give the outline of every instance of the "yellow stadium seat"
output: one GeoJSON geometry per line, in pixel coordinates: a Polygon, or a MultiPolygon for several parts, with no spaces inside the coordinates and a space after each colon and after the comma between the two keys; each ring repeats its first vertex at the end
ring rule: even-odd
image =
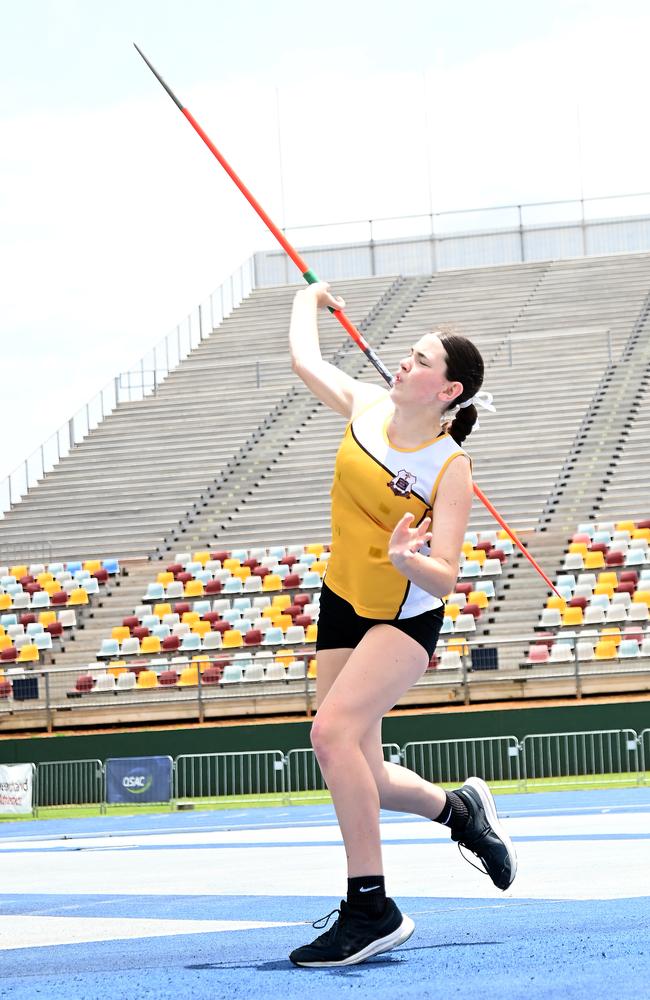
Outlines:
{"type": "Polygon", "coordinates": [[[196,597],[203,596],[204,592],[204,587],[202,581],[193,579],[186,582],[184,590],[184,597],[196,597]]]}
{"type": "Polygon", "coordinates": [[[632,538],[637,539],[644,539],[650,542],[650,528],[635,528],[632,534],[632,538]]]}
{"type": "Polygon", "coordinates": [[[583,624],[583,612],[582,608],[578,606],[579,607],[568,607],[563,611],[562,618],[562,626],[578,626],[583,624]]]}
{"type": "Polygon", "coordinates": [[[17,662],[38,662],[39,658],[39,652],[36,645],[30,643],[23,645],[18,654],[17,662]]]}
{"type": "Polygon", "coordinates": [[[161,652],[161,642],[159,636],[144,636],[140,642],[140,648],[141,654],[157,654],[161,652]]]}
{"type": "Polygon", "coordinates": [[[130,637],[130,628],[126,626],[116,626],[112,628],[111,634],[111,638],[115,639],[119,642],[121,642],[125,639],[130,637]]]}
{"type": "Polygon", "coordinates": [[[272,602],[271,606],[278,609],[282,611],[291,605],[292,601],[290,595],[286,594],[277,594],[272,598],[272,602]]]}
{"type": "Polygon", "coordinates": [[[222,563],[222,568],[230,571],[231,575],[234,570],[240,568],[241,564],[240,559],[227,558],[222,563]]]}
{"type": "Polygon", "coordinates": [[[477,549],[479,550],[472,549],[467,556],[468,560],[477,562],[482,566],[486,559],[486,552],[482,549],[477,549]]]}
{"type": "Polygon", "coordinates": [[[126,672],[127,669],[124,661],[114,661],[107,667],[106,672],[113,675],[116,678],[121,674],[126,672]]]}
{"type": "Polygon", "coordinates": [[[469,648],[466,642],[463,639],[453,638],[448,641],[447,649],[465,656],[469,655],[469,648]]]}
{"type": "Polygon", "coordinates": [[[192,624],[191,629],[192,632],[199,635],[203,638],[205,635],[211,631],[211,625],[210,621],[200,620],[192,624]]]}
{"type": "Polygon", "coordinates": [[[192,663],[196,664],[201,674],[210,666],[210,661],[206,654],[199,654],[192,657],[192,663]]]}
{"type": "Polygon", "coordinates": [[[200,616],[198,612],[192,611],[186,611],[188,612],[183,612],[181,620],[182,624],[187,624],[191,627],[200,621],[200,616]]]}
{"type": "Polygon", "coordinates": [[[0,594],[0,611],[5,611],[12,607],[12,598],[10,594],[2,593],[4,594],[0,594]]]}
{"type": "Polygon", "coordinates": [[[479,608],[484,609],[488,607],[489,601],[487,594],[483,591],[472,591],[467,598],[467,603],[476,604],[479,608]]]}
{"type": "Polygon", "coordinates": [[[222,648],[238,648],[243,646],[243,637],[241,631],[237,629],[227,629],[222,635],[222,648]]]}
{"type": "Polygon", "coordinates": [[[615,587],[611,584],[605,584],[597,583],[594,589],[594,595],[605,595],[611,598],[615,591],[615,587]]]}
{"type": "Polygon", "coordinates": [[[315,643],[317,640],[317,623],[313,622],[308,625],[306,630],[305,641],[308,643],[315,643]]]}
{"type": "Polygon", "coordinates": [[[630,520],[623,520],[616,523],[615,527],[617,531],[627,531],[631,533],[635,530],[636,526],[634,521],[630,520]]]}
{"type": "Polygon", "coordinates": [[[568,549],[568,553],[579,553],[585,557],[587,556],[588,552],[588,546],[586,542],[571,542],[568,549]]]}
{"type": "Polygon", "coordinates": [[[605,640],[601,640],[596,645],[594,653],[597,660],[606,660],[615,659],[617,655],[617,648],[614,642],[605,640]]]}
{"type": "Polygon", "coordinates": [[[53,580],[42,585],[43,589],[51,596],[62,589],[60,584],[57,580],[53,580]]]}
{"type": "Polygon", "coordinates": [[[263,577],[262,591],[265,592],[281,591],[282,587],[282,581],[280,576],[276,574],[270,573],[263,577]]]}
{"type": "Polygon", "coordinates": [[[28,575],[28,565],[16,565],[9,568],[9,575],[14,577],[18,580],[23,577],[28,575]]]}
{"type": "Polygon", "coordinates": [[[305,554],[312,554],[318,557],[322,555],[325,550],[325,546],[321,543],[310,543],[305,546],[305,554]]]}
{"type": "Polygon", "coordinates": [[[611,571],[606,571],[598,574],[597,583],[608,584],[612,585],[616,588],[618,585],[618,578],[616,573],[611,571]]]}
{"type": "Polygon", "coordinates": [[[198,666],[195,664],[191,664],[184,668],[181,673],[178,684],[181,686],[198,686],[198,666]]]}
{"type": "Polygon", "coordinates": [[[327,563],[317,560],[311,564],[310,569],[311,571],[318,572],[321,577],[323,576],[325,572],[327,567],[327,563]]]}
{"type": "Polygon", "coordinates": [[[600,639],[604,641],[612,641],[618,647],[622,638],[620,629],[615,627],[602,628],[600,634],[600,639]]]}
{"type": "Polygon", "coordinates": [[[553,594],[547,599],[546,608],[557,609],[562,612],[566,609],[567,603],[565,599],[555,594],[553,594]]]}
{"type": "Polygon", "coordinates": [[[282,614],[282,610],[280,607],[273,605],[262,608],[262,612],[261,617],[268,618],[271,622],[275,623],[276,619],[282,614]]]}
{"type": "Polygon", "coordinates": [[[137,684],[137,688],[154,688],[158,686],[158,678],[157,673],[153,670],[143,670],[138,673],[137,684]]]}
{"type": "Polygon", "coordinates": [[[172,608],[171,603],[164,602],[162,603],[158,603],[154,605],[152,613],[162,620],[165,615],[172,613],[172,608]]]}
{"type": "Polygon", "coordinates": [[[633,603],[644,603],[650,607],[650,590],[637,590],[633,596],[633,603]]]}
{"type": "Polygon", "coordinates": [[[293,623],[292,615],[287,615],[281,614],[274,622],[275,626],[280,627],[284,633],[293,623]]]}
{"type": "Polygon", "coordinates": [[[210,560],[210,551],[199,551],[194,553],[192,561],[201,563],[201,565],[205,567],[206,563],[210,560]]]}
{"type": "Polygon", "coordinates": [[[43,611],[39,613],[38,618],[39,623],[42,624],[45,630],[49,624],[56,622],[56,612],[48,610],[49,611],[43,611]]]}
{"type": "Polygon", "coordinates": [[[54,578],[52,574],[48,572],[38,573],[36,577],[36,580],[42,588],[45,588],[46,584],[55,582],[54,578]]]}
{"type": "Polygon", "coordinates": [[[102,568],[101,560],[88,560],[83,563],[83,569],[90,573],[91,575],[93,574],[102,568]]]}
{"type": "Polygon", "coordinates": [[[317,676],[317,662],[316,658],[311,658],[309,662],[307,677],[310,679],[315,679],[317,676]]]}
{"type": "Polygon", "coordinates": [[[286,669],[289,665],[289,664],[295,661],[295,657],[290,653],[280,653],[276,654],[274,658],[275,662],[280,664],[286,669]]]}
{"type": "Polygon", "coordinates": [[[13,643],[11,637],[5,634],[0,635],[0,650],[6,649],[12,647],[13,643]]]}
{"type": "Polygon", "coordinates": [[[244,580],[251,576],[251,568],[248,566],[239,566],[231,571],[232,576],[239,579],[244,580]]]}
{"type": "Polygon", "coordinates": [[[584,556],[584,570],[591,570],[598,569],[605,566],[605,560],[604,553],[600,551],[593,552],[587,552],[584,556]]]}
{"type": "Polygon", "coordinates": [[[451,603],[446,605],[445,610],[445,615],[452,619],[452,621],[455,621],[461,612],[459,605],[451,603]]]}
{"type": "Polygon", "coordinates": [[[161,584],[166,587],[168,584],[173,582],[175,578],[173,573],[168,571],[162,571],[157,574],[156,582],[161,584]]]}
{"type": "Polygon", "coordinates": [[[474,549],[473,544],[468,541],[463,541],[462,546],[462,552],[468,559],[470,554],[474,549]]]}
{"type": "Polygon", "coordinates": [[[77,587],[68,596],[68,606],[80,606],[89,604],[89,597],[87,591],[82,587],[77,587]]]}

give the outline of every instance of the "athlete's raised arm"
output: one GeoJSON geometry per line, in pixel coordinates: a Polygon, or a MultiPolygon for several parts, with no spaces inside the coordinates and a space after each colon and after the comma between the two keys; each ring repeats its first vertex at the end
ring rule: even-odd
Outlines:
{"type": "Polygon", "coordinates": [[[343,309],[345,305],[344,299],[331,295],[329,283],[319,282],[310,285],[296,294],[292,312],[289,337],[293,371],[298,375],[315,396],[333,410],[350,420],[358,410],[387,392],[382,388],[356,380],[322,358],[319,341],[317,315],[319,308],[343,309]]]}

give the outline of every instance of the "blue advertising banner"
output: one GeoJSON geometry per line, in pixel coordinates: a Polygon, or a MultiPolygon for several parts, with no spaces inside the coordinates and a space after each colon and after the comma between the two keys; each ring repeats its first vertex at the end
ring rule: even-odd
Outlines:
{"type": "Polygon", "coordinates": [[[112,758],[106,760],[106,802],[110,804],[134,803],[170,802],[172,795],[172,760],[170,756],[146,757],[112,758]]]}

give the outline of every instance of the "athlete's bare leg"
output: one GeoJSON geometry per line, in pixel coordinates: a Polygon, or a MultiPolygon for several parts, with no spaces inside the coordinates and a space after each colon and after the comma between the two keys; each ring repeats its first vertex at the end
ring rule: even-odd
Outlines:
{"type": "Polygon", "coordinates": [[[312,729],[312,743],[333,800],[346,848],[349,876],[379,874],[383,871],[379,831],[379,806],[436,818],[446,802],[444,792],[401,766],[384,764],[381,746],[381,719],[425,671],[428,661],[426,651],[413,639],[391,626],[379,625],[370,629],[356,649],[325,650],[318,653],[318,693],[319,707],[312,729]]]}

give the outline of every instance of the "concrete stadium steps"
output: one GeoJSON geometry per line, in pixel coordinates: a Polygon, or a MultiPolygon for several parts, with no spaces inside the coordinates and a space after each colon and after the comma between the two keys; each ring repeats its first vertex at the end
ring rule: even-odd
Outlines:
{"type": "MultiPolygon", "coordinates": [[[[295,388],[284,419],[252,449],[239,476],[229,491],[223,491],[207,504],[189,537],[197,545],[219,545],[225,531],[230,545],[281,544],[285,541],[299,542],[307,538],[327,539],[329,535],[329,487],[334,457],[344,420],[315,400],[299,380],[295,378],[295,388]],[[277,509],[268,500],[260,502],[260,484],[280,470],[300,435],[307,448],[307,479],[304,464],[297,472],[300,488],[306,496],[295,489],[287,493],[277,493],[277,509]],[[328,430],[326,447],[331,451],[323,461],[315,451],[316,444],[311,435],[324,419],[330,429],[336,423],[338,431],[328,430]],[[316,466],[319,474],[312,482],[311,471],[316,466]],[[321,492],[316,492],[316,478],[321,492]],[[274,518],[278,512],[277,531],[274,518]]],[[[409,278],[395,283],[378,305],[364,333],[370,344],[382,354],[383,341],[388,337],[396,322],[419,296],[428,279],[409,278]]],[[[350,374],[368,380],[368,364],[355,346],[346,343],[337,358],[337,364],[350,374]]],[[[171,551],[179,535],[166,540],[166,551],[171,551]]]]}
{"type": "MultiPolygon", "coordinates": [[[[570,458],[611,380],[610,354],[622,352],[647,291],[648,254],[623,264],[620,295],[616,281],[618,259],[605,259],[586,269],[573,262],[484,269],[474,272],[445,272],[430,278],[381,345],[381,357],[392,371],[421,334],[453,316],[459,329],[473,337],[487,359],[486,387],[495,394],[497,413],[482,416],[483,427],[467,443],[473,456],[476,481],[509,522],[520,531],[544,522],[572,469],[570,458]],[[573,335],[552,340],[552,351],[536,319],[531,323],[529,313],[540,294],[553,302],[553,311],[568,317],[573,335]],[[616,303],[609,311],[625,313],[607,341],[600,323],[603,301],[616,303]],[[581,289],[583,278],[588,291],[600,287],[592,308],[581,289]],[[512,366],[507,342],[511,335],[515,346],[512,366]],[[580,364],[576,369],[576,337],[581,343],[580,364]],[[593,343],[591,333],[597,329],[602,341],[593,343]],[[598,287],[599,263],[605,278],[598,287]]],[[[344,424],[336,415],[317,408],[301,430],[289,438],[274,460],[261,467],[258,482],[241,497],[232,496],[232,505],[216,528],[215,537],[225,544],[275,544],[307,538],[328,539],[330,530],[328,499],[333,463],[344,424]]],[[[492,526],[492,516],[475,502],[470,524],[478,531],[492,526]]]]}
{"type": "MultiPolygon", "coordinates": [[[[147,555],[181,521],[190,523],[197,501],[219,481],[273,421],[269,417],[282,403],[295,380],[289,364],[287,334],[293,288],[254,293],[241,306],[144,400],[123,403],[0,521],[0,550],[46,542],[51,548],[51,558],[70,558],[147,555]],[[242,357],[248,352],[256,364],[231,365],[233,355],[242,357]]],[[[377,305],[399,279],[382,278],[340,283],[350,317],[363,327],[377,305]]],[[[330,316],[324,324],[324,354],[332,357],[347,345],[348,337],[330,316]]]]}

